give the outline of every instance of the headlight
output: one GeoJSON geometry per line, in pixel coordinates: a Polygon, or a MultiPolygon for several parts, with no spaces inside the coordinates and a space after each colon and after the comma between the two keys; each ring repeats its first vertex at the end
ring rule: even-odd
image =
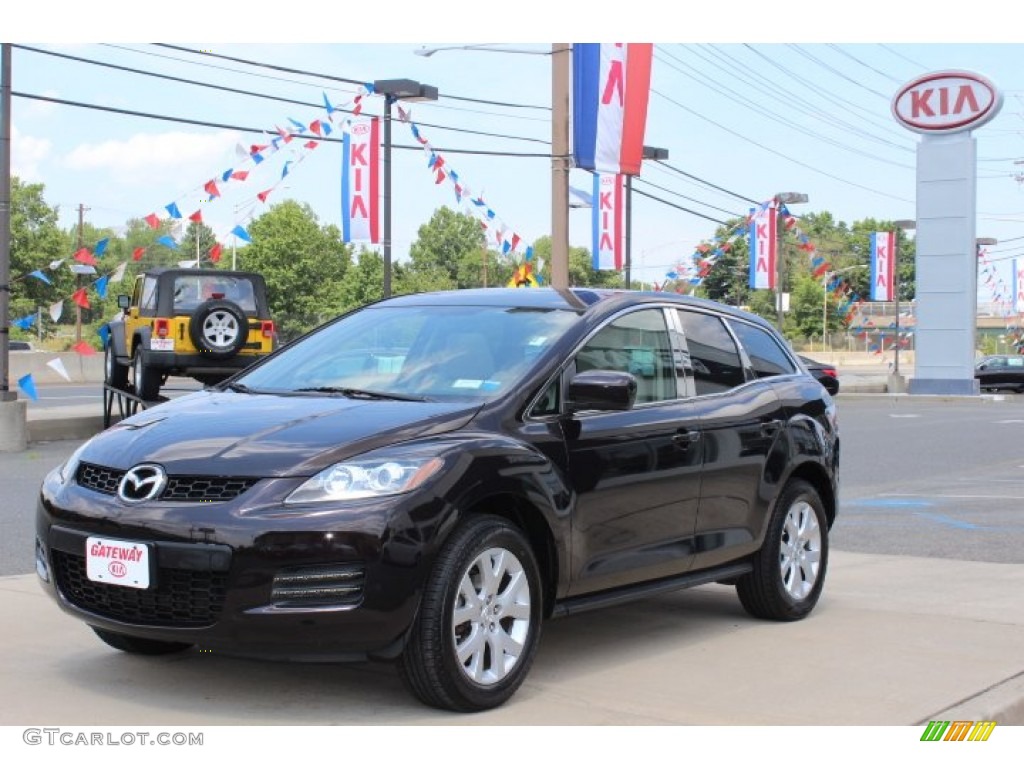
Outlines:
{"type": "Polygon", "coordinates": [[[286,504],[349,500],[402,494],[407,493],[419,487],[442,468],[444,462],[438,457],[394,458],[385,457],[378,459],[350,460],[333,465],[306,481],[285,500],[286,504]]]}

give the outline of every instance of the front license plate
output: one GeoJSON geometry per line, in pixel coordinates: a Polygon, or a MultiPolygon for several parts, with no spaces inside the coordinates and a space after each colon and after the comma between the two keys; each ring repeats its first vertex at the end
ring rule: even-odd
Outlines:
{"type": "Polygon", "coordinates": [[[174,352],[174,338],[155,338],[150,341],[151,350],[157,351],[174,352]]]}
{"type": "Polygon", "coordinates": [[[146,590],[150,585],[150,555],[149,546],[142,543],[94,537],[89,537],[86,541],[86,554],[87,578],[92,581],[146,590]]]}

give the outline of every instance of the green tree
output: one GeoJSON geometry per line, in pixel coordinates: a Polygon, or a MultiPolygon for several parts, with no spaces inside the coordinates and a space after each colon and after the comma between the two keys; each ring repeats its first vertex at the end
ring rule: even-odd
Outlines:
{"type": "MultiPolygon", "coordinates": [[[[10,274],[12,282],[10,301],[10,317],[15,319],[36,313],[39,306],[45,307],[74,290],[74,277],[65,264],[52,271],[48,269],[50,262],[70,257],[72,243],[58,225],[59,209],[46,203],[44,197],[45,185],[22,183],[18,177],[11,178],[10,234],[10,274]],[[37,270],[42,270],[53,285],[27,276],[37,270]]],[[[12,328],[12,335],[25,338],[35,333],[12,328]]],[[[50,323],[44,310],[44,323],[50,323]]]]}
{"type": "MultiPolygon", "coordinates": [[[[613,270],[593,270],[593,261],[590,249],[577,246],[569,246],[569,285],[577,287],[595,287],[618,288],[624,287],[624,278],[621,273],[613,270]]],[[[546,285],[550,285],[552,244],[550,236],[545,235],[537,239],[533,245],[534,258],[543,261],[542,274],[546,285]]]]}
{"type": "MultiPolygon", "coordinates": [[[[439,271],[459,288],[476,287],[483,285],[483,274],[485,259],[489,262],[491,257],[485,257],[487,244],[485,235],[479,223],[474,217],[454,211],[444,205],[435,211],[430,220],[419,228],[417,239],[410,247],[410,258],[407,269],[413,272],[422,272],[435,275],[439,271]]],[[[489,285],[494,283],[488,279],[489,285]]]]}
{"type": "Polygon", "coordinates": [[[282,338],[288,340],[337,315],[345,306],[342,287],[345,274],[351,259],[351,248],[341,241],[340,231],[333,225],[321,226],[309,205],[287,200],[274,206],[250,225],[249,232],[253,242],[238,251],[238,266],[240,270],[260,272],[266,280],[270,309],[282,338]]]}
{"type": "Polygon", "coordinates": [[[214,268],[219,265],[210,262],[209,254],[217,242],[216,237],[212,229],[203,223],[190,221],[184,236],[178,245],[178,260],[182,261],[191,260],[198,260],[202,268],[214,268]]]}
{"type": "Polygon", "coordinates": [[[341,282],[340,294],[342,311],[347,312],[369,303],[381,300],[383,296],[383,286],[384,264],[382,255],[377,251],[370,251],[361,247],[354,263],[349,267],[341,282]]]}

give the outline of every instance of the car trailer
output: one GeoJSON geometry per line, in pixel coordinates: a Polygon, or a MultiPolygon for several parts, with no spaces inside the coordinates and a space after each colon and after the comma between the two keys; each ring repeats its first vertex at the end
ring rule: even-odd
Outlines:
{"type": "Polygon", "coordinates": [[[155,400],[145,400],[138,396],[130,385],[126,389],[117,388],[104,382],[103,389],[103,429],[109,428],[112,424],[115,402],[117,407],[118,421],[122,420],[136,414],[139,410],[143,410],[165,402],[170,399],[161,395],[155,400]]]}

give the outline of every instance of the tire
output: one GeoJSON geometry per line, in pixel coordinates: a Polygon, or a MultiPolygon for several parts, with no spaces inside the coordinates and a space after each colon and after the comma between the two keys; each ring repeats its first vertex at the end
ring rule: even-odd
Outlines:
{"type": "Polygon", "coordinates": [[[192,647],[192,643],[162,641],[145,638],[134,637],[112,632],[95,627],[91,627],[97,636],[108,645],[123,652],[151,656],[165,655],[182,652],[192,647]]]}
{"type": "Polygon", "coordinates": [[[116,356],[112,339],[107,345],[105,349],[104,374],[104,382],[112,388],[124,390],[128,384],[128,367],[118,362],[116,356]]]}
{"type": "Polygon", "coordinates": [[[753,571],[740,578],[736,587],[739,598],[745,610],[754,617],[772,620],[787,621],[802,619],[811,612],[818,600],[824,584],[828,555],[828,524],[820,497],[811,485],[801,480],[791,480],[784,488],[776,503],[763,546],[753,559],[753,571]]]}
{"type": "Polygon", "coordinates": [[[248,334],[248,320],[243,310],[233,302],[221,299],[213,299],[200,304],[193,313],[189,323],[189,336],[196,348],[202,353],[216,359],[226,359],[234,356],[246,345],[248,334]]]}
{"type": "Polygon", "coordinates": [[[426,585],[420,607],[398,665],[405,684],[418,699],[429,706],[463,712],[480,711],[500,706],[514,694],[529,672],[539,639],[542,610],[542,593],[539,571],[531,547],[522,532],[503,518],[488,515],[470,517],[454,531],[438,556],[426,585]],[[486,568],[498,570],[498,580],[480,578],[486,568]],[[494,650],[503,645],[500,665],[494,650]],[[460,647],[466,658],[460,661],[460,647]]]}
{"type": "Polygon", "coordinates": [[[131,368],[134,393],[145,402],[158,399],[161,383],[161,376],[154,368],[145,363],[144,352],[141,341],[136,346],[131,368]]]}

